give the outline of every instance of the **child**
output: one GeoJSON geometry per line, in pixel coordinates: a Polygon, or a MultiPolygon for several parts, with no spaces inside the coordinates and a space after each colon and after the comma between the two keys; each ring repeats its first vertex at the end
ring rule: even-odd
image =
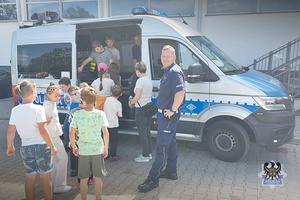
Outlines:
{"type": "Polygon", "coordinates": [[[44,109],[42,106],[33,104],[33,102],[36,98],[37,94],[35,83],[31,80],[24,80],[14,88],[14,94],[22,98],[22,103],[12,109],[7,133],[7,148],[6,155],[16,157],[14,144],[15,132],[17,131],[20,136],[22,142],[22,146],[20,149],[20,153],[22,157],[26,173],[25,186],[25,191],[26,199],[35,199],[35,185],[37,174],[39,174],[45,199],[48,200],[52,199],[52,184],[50,171],[52,170],[52,160],[51,155],[57,155],[57,149],[55,146],[47,129],[47,121],[44,109]]]}
{"type": "MultiPolygon", "coordinates": [[[[80,88],[77,86],[70,86],[69,90],[68,88],[68,93],[71,98],[70,110],[69,117],[69,123],[71,122],[70,117],[71,119],[71,113],[75,111],[80,105],[80,101],[77,97],[77,95],[79,92],[80,88]]],[[[73,177],[77,176],[77,172],[78,158],[74,155],[72,151],[70,151],[70,167],[71,169],[70,176],[73,177]]]]}
{"type": "Polygon", "coordinates": [[[88,83],[86,82],[81,82],[79,85],[80,88],[89,87],[88,83]]]}
{"type": "Polygon", "coordinates": [[[63,127],[63,131],[64,143],[66,150],[68,150],[69,138],[69,123],[68,121],[70,109],[71,99],[68,93],[68,90],[71,85],[71,82],[69,78],[67,77],[62,77],[59,82],[60,89],[61,89],[63,93],[61,98],[65,103],[67,107],[68,111],[65,117],[63,127]]]}
{"type": "Polygon", "coordinates": [[[103,159],[107,157],[108,153],[109,138],[109,134],[107,129],[108,123],[107,119],[104,112],[100,110],[95,109],[94,106],[96,99],[97,94],[94,88],[90,87],[87,87],[82,89],[80,94],[81,98],[82,104],[84,108],[75,112],[72,121],[70,125],[70,136],[71,146],[74,154],[79,157],[78,168],[78,176],[81,180],[80,183],[80,191],[82,199],[86,199],[88,190],[87,183],[88,177],[93,173],[95,181],[94,186],[94,192],[96,199],[101,199],[102,189],[102,177],[107,175],[103,159]],[[75,142],[75,134],[78,129],[78,149],[75,142]]]}
{"type": "Polygon", "coordinates": [[[108,66],[104,63],[99,63],[98,68],[99,74],[99,78],[98,78],[92,82],[91,86],[96,90],[97,94],[96,105],[96,109],[104,110],[103,109],[104,103],[107,97],[111,96],[111,88],[114,84],[113,80],[109,78],[106,77],[108,76],[107,74],[108,66]]]}
{"type": "MultiPolygon", "coordinates": [[[[83,108],[80,103],[81,102],[80,93],[79,95],[80,89],[80,88],[76,86],[71,86],[68,90],[68,92],[70,96],[72,101],[70,106],[69,123],[72,121],[73,116],[75,112],[82,109],[83,108]]],[[[70,151],[70,165],[71,171],[70,176],[73,177],[77,176],[78,174],[78,157],[74,155],[72,151],[70,151]]],[[[88,180],[88,184],[90,185],[93,184],[94,180],[92,175],[91,175],[88,180]]],[[[80,182],[80,179],[78,179],[78,186],[80,182]]],[[[70,148],[70,145],[69,146],[70,148]]]]}
{"type": "Polygon", "coordinates": [[[53,83],[51,81],[46,90],[46,98],[43,104],[45,111],[47,119],[51,119],[51,120],[47,127],[49,131],[53,141],[58,150],[57,155],[53,156],[53,170],[51,171],[53,186],[54,186],[53,193],[62,193],[70,191],[72,187],[67,185],[67,169],[68,157],[60,136],[62,135],[62,129],[59,120],[57,106],[56,102],[60,100],[60,88],[53,83]]]}
{"type": "Polygon", "coordinates": [[[108,69],[109,77],[113,80],[115,85],[120,85],[121,87],[121,81],[120,72],[119,68],[115,62],[111,63],[108,69]]]}
{"type": "Polygon", "coordinates": [[[68,90],[68,93],[71,99],[70,110],[69,115],[70,113],[73,109],[78,107],[80,106],[80,102],[78,98],[77,99],[77,95],[79,95],[80,88],[77,86],[70,86],[68,90]]]}
{"type": "Polygon", "coordinates": [[[118,49],[114,47],[114,44],[115,40],[113,36],[112,35],[108,35],[107,37],[106,35],[106,39],[105,41],[107,45],[105,48],[106,49],[110,51],[111,51],[111,52],[113,56],[114,61],[117,65],[120,71],[120,53],[118,49]]]}
{"type": "Polygon", "coordinates": [[[104,111],[108,120],[109,124],[108,129],[110,135],[109,156],[109,160],[112,162],[119,160],[121,158],[117,155],[116,155],[118,143],[118,130],[119,122],[118,117],[122,117],[122,105],[120,101],[118,101],[118,99],[122,94],[122,90],[120,86],[118,85],[114,85],[111,90],[113,96],[107,98],[105,103],[104,104],[104,111]]]}
{"type": "Polygon", "coordinates": [[[80,67],[78,67],[78,72],[82,72],[86,64],[93,60],[95,60],[97,64],[97,65],[102,62],[107,64],[108,66],[112,61],[113,63],[113,57],[112,53],[108,50],[106,50],[103,46],[101,42],[96,40],[92,42],[92,46],[94,49],[94,51],[92,51],[90,56],[83,61],[80,67]]]}

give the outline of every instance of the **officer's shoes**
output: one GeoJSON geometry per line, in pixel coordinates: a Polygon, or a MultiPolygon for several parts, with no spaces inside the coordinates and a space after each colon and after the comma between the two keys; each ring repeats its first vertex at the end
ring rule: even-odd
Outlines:
{"type": "Polygon", "coordinates": [[[157,182],[154,182],[150,180],[150,179],[146,179],[146,181],[142,184],[139,185],[138,188],[141,192],[146,192],[150,191],[155,188],[159,186],[158,180],[157,182]]]}
{"type": "Polygon", "coordinates": [[[177,180],[178,178],[177,174],[172,174],[168,172],[165,170],[163,171],[162,172],[159,177],[159,178],[163,178],[173,180],[177,180]]]}

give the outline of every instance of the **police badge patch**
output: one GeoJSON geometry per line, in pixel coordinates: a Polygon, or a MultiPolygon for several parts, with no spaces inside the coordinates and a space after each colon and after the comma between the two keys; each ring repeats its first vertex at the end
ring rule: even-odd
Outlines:
{"type": "Polygon", "coordinates": [[[272,160],[269,162],[265,162],[265,163],[261,165],[262,169],[262,172],[258,173],[258,177],[262,178],[262,185],[264,186],[268,186],[272,189],[273,189],[277,186],[282,186],[283,184],[283,179],[287,177],[287,175],[283,170],[283,164],[279,163],[281,162],[276,162],[272,160]]]}

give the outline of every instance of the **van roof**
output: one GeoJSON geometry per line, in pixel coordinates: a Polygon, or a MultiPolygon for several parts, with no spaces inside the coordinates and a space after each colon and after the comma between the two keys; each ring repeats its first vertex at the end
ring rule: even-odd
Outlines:
{"type": "Polygon", "coordinates": [[[103,23],[108,25],[112,23],[110,22],[119,23],[123,25],[127,23],[131,24],[135,23],[138,24],[142,24],[142,29],[143,35],[148,35],[148,34],[160,36],[165,35],[173,35],[177,33],[182,36],[190,36],[199,35],[200,33],[189,26],[180,21],[166,17],[150,15],[125,15],[121,16],[115,16],[103,18],[99,18],[87,19],[57,23],[45,24],[41,26],[54,26],[67,24],[71,25],[82,26],[86,26],[90,25],[91,28],[93,24],[103,23]]]}
{"type": "Polygon", "coordinates": [[[57,23],[44,24],[40,26],[19,29],[12,35],[17,44],[30,44],[34,43],[36,44],[45,42],[45,36],[47,39],[47,41],[66,42],[70,42],[74,41],[76,30],[85,29],[105,28],[106,27],[122,26],[140,24],[142,31],[142,36],[145,37],[149,36],[161,38],[170,36],[180,38],[191,36],[200,35],[200,33],[189,26],[177,20],[165,17],[149,15],[129,15],[125,16],[120,16],[104,18],[90,19],[57,23]],[[65,34],[60,34],[63,32],[65,34]]]}

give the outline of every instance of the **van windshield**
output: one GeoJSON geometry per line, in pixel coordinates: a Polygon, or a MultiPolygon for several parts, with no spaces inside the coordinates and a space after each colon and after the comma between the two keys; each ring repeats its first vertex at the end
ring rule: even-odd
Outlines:
{"type": "Polygon", "coordinates": [[[188,37],[189,41],[193,43],[204,55],[208,58],[221,70],[226,74],[232,72],[236,73],[241,72],[243,71],[242,67],[241,67],[235,63],[226,55],[216,46],[207,38],[203,36],[194,36],[192,37],[188,37]]]}

